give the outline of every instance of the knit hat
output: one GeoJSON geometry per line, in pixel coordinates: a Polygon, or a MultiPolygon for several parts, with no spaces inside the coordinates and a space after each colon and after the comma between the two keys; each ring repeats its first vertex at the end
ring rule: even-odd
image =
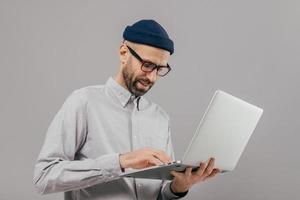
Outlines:
{"type": "Polygon", "coordinates": [[[123,37],[124,39],[132,42],[137,43],[143,44],[159,48],[169,51],[171,55],[173,54],[174,50],[174,46],[173,42],[169,37],[166,31],[160,24],[153,20],[141,20],[131,25],[126,27],[123,33],[123,37]]]}

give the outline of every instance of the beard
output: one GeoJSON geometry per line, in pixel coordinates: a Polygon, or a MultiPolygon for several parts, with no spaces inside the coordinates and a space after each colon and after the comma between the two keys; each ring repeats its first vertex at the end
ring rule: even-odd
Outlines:
{"type": "Polygon", "coordinates": [[[153,82],[152,82],[146,77],[142,75],[138,76],[135,77],[133,71],[130,71],[129,67],[125,67],[122,71],[123,78],[127,87],[131,94],[135,95],[136,97],[141,96],[148,92],[154,84],[153,82]],[[139,85],[141,86],[143,87],[139,87],[139,85]]]}

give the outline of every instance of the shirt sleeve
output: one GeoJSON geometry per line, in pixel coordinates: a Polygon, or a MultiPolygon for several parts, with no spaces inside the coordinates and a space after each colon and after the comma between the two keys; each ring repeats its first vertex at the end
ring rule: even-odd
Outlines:
{"type": "MultiPolygon", "coordinates": [[[[172,192],[170,186],[172,181],[166,180],[165,179],[162,183],[162,187],[159,195],[158,200],[166,200],[175,199],[179,199],[185,196],[188,192],[180,194],[181,195],[176,195],[176,194],[172,192]]],[[[169,127],[168,140],[167,144],[166,153],[170,156],[172,160],[175,160],[174,152],[172,143],[171,138],[170,125],[169,127]]]]}
{"type": "Polygon", "coordinates": [[[73,92],[67,99],[52,121],[47,131],[46,137],[40,153],[35,164],[33,182],[37,191],[42,194],[66,191],[78,189],[91,186],[95,184],[117,179],[121,171],[118,153],[104,155],[94,159],[75,160],[76,152],[81,148],[85,141],[87,133],[87,128],[86,105],[87,105],[86,96],[83,92],[78,90],[73,92]]]}

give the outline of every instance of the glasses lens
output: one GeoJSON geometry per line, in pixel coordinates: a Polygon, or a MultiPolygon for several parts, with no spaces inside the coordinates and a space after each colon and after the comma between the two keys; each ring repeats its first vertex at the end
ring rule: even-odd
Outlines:
{"type": "Polygon", "coordinates": [[[157,66],[156,64],[149,62],[144,62],[142,65],[142,70],[145,72],[151,72],[156,69],[157,69],[157,75],[161,76],[165,76],[170,70],[170,68],[169,67],[161,66],[157,66]]]}
{"type": "Polygon", "coordinates": [[[146,72],[152,72],[156,67],[156,65],[152,63],[148,62],[144,62],[142,66],[142,70],[146,72]]]}
{"type": "Polygon", "coordinates": [[[169,72],[169,68],[165,67],[159,67],[157,73],[159,76],[164,76],[169,72]]]}

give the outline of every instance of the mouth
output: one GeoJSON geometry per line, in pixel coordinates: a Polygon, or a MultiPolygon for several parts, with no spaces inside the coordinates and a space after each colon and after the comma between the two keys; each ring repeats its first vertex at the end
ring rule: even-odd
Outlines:
{"type": "Polygon", "coordinates": [[[140,80],[138,81],[142,86],[147,87],[151,84],[150,83],[145,81],[140,80]]]}

